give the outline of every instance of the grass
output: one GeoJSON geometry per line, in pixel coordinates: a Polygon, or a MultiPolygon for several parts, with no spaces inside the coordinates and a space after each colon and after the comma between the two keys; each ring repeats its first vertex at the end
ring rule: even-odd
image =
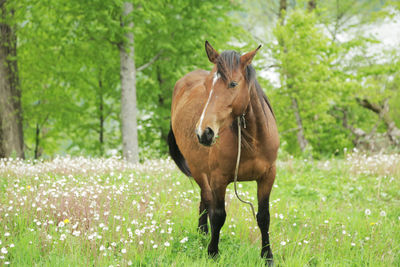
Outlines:
{"type": "MultiPolygon", "coordinates": [[[[206,249],[210,237],[196,233],[199,191],[196,184],[180,174],[170,161],[149,161],[142,165],[132,166],[118,159],[91,159],[66,157],[47,162],[26,162],[11,160],[0,161],[0,265],[21,266],[265,266],[260,257],[260,233],[249,207],[239,202],[234,195],[233,184],[229,186],[226,199],[227,218],[221,236],[219,258],[215,260],[208,258],[206,249]]],[[[373,155],[351,154],[345,159],[332,159],[328,161],[311,161],[289,158],[278,163],[278,172],[271,199],[271,220],[270,235],[276,266],[400,266],[400,155],[373,155]]],[[[242,197],[256,203],[256,182],[240,183],[239,191],[242,197]]]]}

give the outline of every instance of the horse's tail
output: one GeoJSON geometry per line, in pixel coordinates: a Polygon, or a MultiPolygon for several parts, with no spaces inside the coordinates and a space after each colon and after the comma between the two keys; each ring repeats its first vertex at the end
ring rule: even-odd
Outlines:
{"type": "Polygon", "coordinates": [[[172,128],[172,126],[170,126],[170,130],[168,136],[169,153],[171,157],[182,172],[189,177],[193,176],[192,175],[190,170],[184,157],[183,156],[176,143],[176,141],[172,128]]]}

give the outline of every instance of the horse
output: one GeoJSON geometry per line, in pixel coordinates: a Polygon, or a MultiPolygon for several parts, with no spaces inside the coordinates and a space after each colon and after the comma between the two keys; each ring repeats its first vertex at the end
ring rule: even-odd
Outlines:
{"type": "Polygon", "coordinates": [[[209,218],[211,229],[211,238],[208,248],[208,254],[212,257],[218,256],[219,251],[218,247],[220,231],[226,219],[225,202],[226,186],[234,181],[236,160],[241,160],[237,171],[237,181],[257,181],[257,189],[258,209],[256,217],[261,233],[261,257],[266,259],[266,265],[273,265],[273,258],[269,238],[270,215],[269,210],[269,199],[276,173],[276,162],[279,145],[279,139],[275,115],[268,99],[257,80],[255,71],[251,63],[261,45],[257,49],[242,55],[235,51],[226,50],[220,54],[206,40],[205,48],[209,61],[214,64],[212,71],[198,70],[190,72],[176,82],[172,97],[170,130],[168,136],[169,151],[172,159],[184,174],[194,179],[201,189],[201,199],[199,209],[198,231],[208,234],[207,216],[209,218]],[[236,158],[241,149],[240,159],[236,158]]]}

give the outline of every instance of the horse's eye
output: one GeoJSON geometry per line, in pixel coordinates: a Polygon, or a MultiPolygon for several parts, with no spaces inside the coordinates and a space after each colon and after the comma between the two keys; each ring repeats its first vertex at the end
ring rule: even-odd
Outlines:
{"type": "Polygon", "coordinates": [[[237,86],[237,82],[232,81],[231,83],[230,81],[229,88],[233,88],[237,86]]]}

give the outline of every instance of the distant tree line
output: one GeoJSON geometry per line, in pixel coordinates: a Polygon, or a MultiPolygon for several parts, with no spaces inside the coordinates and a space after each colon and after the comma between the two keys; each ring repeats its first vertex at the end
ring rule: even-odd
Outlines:
{"type": "Polygon", "coordinates": [[[209,40],[218,50],[233,49],[244,52],[258,43],[264,43],[263,54],[254,65],[259,71],[274,70],[279,79],[279,86],[264,78],[261,82],[275,109],[281,136],[282,149],[293,154],[311,154],[315,156],[342,152],[344,148],[360,147],[378,149],[387,144],[394,148],[399,146],[400,138],[400,77],[399,46],[375,53],[368,50],[379,41],[363,32],[369,24],[389,19],[400,10],[398,2],[355,0],[310,0],[184,1],[62,0],[0,0],[0,157],[24,157],[31,158],[50,157],[56,154],[80,154],[98,156],[122,155],[132,162],[137,162],[140,158],[164,156],[167,151],[166,140],[169,127],[170,101],[175,82],[186,73],[197,68],[211,69],[204,52],[204,41],[209,40]]]}

